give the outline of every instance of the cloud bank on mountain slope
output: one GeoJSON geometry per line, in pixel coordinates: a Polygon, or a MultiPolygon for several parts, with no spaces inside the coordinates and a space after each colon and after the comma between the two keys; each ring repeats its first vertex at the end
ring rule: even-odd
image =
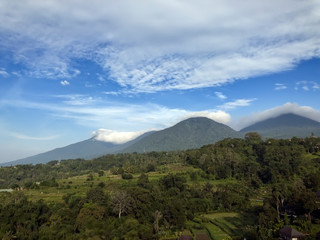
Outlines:
{"type": "Polygon", "coordinates": [[[126,142],[130,141],[145,133],[144,131],[132,132],[120,132],[112,130],[104,129],[98,129],[92,133],[93,138],[99,141],[109,142],[117,144],[122,144],[126,142]]]}
{"type": "MultiPolygon", "coordinates": [[[[92,137],[97,140],[107,142],[118,144],[122,144],[132,140],[149,131],[158,130],[163,130],[161,129],[151,129],[139,131],[129,131],[127,132],[101,128],[97,130],[92,133],[92,137]]],[[[188,112],[184,111],[180,111],[176,110],[171,112],[171,119],[175,119],[177,123],[183,120],[194,117],[206,117],[215,121],[226,124],[230,122],[230,115],[227,113],[219,110],[215,112],[213,111],[188,112]]],[[[167,128],[171,125],[167,123],[161,123],[166,125],[167,128]]],[[[158,122],[161,119],[157,119],[158,122]]]]}
{"type": "Polygon", "coordinates": [[[292,103],[288,102],[281,106],[275,107],[261,112],[255,113],[249,116],[245,116],[239,119],[238,120],[234,119],[231,124],[235,129],[240,130],[255,123],[271,118],[274,118],[284,114],[292,113],[298,115],[320,122],[320,111],[308,106],[300,106],[296,103],[292,103]]]}
{"type": "Polygon", "coordinates": [[[76,3],[71,0],[60,1],[50,0],[45,1],[37,0],[8,1],[0,0],[0,52],[7,51],[6,55],[29,70],[29,75],[37,77],[54,78],[68,82],[64,79],[77,77],[81,72],[77,67],[77,61],[87,60],[97,63],[105,70],[105,77],[119,84],[122,88],[132,92],[153,92],[174,89],[187,89],[222,85],[237,80],[290,69],[302,60],[320,57],[320,33],[318,29],[320,24],[320,3],[316,1],[284,0],[257,1],[219,0],[214,1],[170,0],[134,1],[126,0],[110,1],[94,0],[90,1],[80,0],[76,3]]]}
{"type": "MultiPolygon", "coordinates": [[[[228,125],[232,127],[237,130],[240,130],[255,123],[271,118],[277,117],[283,114],[291,113],[305,117],[320,122],[320,111],[316,110],[311,107],[307,106],[300,106],[296,103],[292,103],[288,102],[281,106],[278,106],[261,112],[255,113],[249,116],[244,116],[239,119],[231,119],[231,115],[221,110],[214,112],[207,111],[197,112],[191,112],[183,114],[179,117],[176,115],[177,122],[193,117],[206,117],[218,122],[228,125]]],[[[92,133],[93,137],[98,140],[103,141],[117,143],[124,143],[133,139],[148,131],[126,132],[121,132],[105,129],[100,129],[92,133]]]]}

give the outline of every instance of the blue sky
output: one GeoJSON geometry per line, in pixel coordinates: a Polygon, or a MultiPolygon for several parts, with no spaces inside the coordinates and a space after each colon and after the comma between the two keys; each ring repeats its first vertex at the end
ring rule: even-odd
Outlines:
{"type": "Polygon", "coordinates": [[[258,1],[254,0],[244,1],[231,0],[217,1],[166,0],[136,1],[122,0],[114,1],[30,0],[14,1],[0,0],[0,163],[32,155],[93,137],[101,140],[121,143],[133,138],[145,131],[165,128],[187,118],[195,116],[205,116],[226,124],[238,130],[252,123],[288,112],[292,112],[320,121],[320,5],[319,1],[282,0],[258,1]]]}

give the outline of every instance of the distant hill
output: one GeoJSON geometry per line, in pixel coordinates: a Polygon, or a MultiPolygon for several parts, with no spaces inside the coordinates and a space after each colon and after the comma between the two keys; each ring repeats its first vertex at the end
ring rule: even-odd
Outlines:
{"type": "Polygon", "coordinates": [[[90,159],[107,154],[120,153],[162,151],[182,150],[198,148],[204,145],[211,144],[226,138],[242,138],[246,132],[258,132],[264,138],[279,138],[304,137],[311,136],[312,132],[316,136],[320,137],[320,122],[315,121],[304,117],[293,114],[285,114],[280,116],[259,122],[245,128],[238,132],[225,125],[204,117],[197,117],[184,120],[173,126],[160,131],[148,132],[129,142],[122,144],[116,144],[96,140],[93,138],[33,156],[10,162],[0,164],[2,166],[7,166],[21,164],[31,164],[46,163],[53,160],[72,159],[81,158],[86,159],[90,159]]]}
{"type": "Polygon", "coordinates": [[[312,132],[316,136],[320,137],[320,122],[315,121],[295,114],[284,114],[277,117],[268,119],[254,124],[243,129],[239,132],[245,133],[250,132],[257,132],[264,138],[283,138],[302,137],[306,137],[311,136],[312,132]]]}
{"type": "Polygon", "coordinates": [[[116,144],[108,142],[98,141],[93,138],[76,143],[69,145],[65,147],[58,148],[53,150],[29,157],[10,162],[0,164],[2,166],[6,166],[22,164],[31,164],[46,163],[53,160],[74,159],[80,158],[85,159],[90,159],[102,156],[106,154],[116,153],[127,147],[132,144],[144,137],[152,133],[153,132],[148,132],[144,134],[133,140],[123,144],[116,144]]]}
{"type": "Polygon", "coordinates": [[[214,143],[225,138],[231,138],[242,137],[243,134],[236,131],[225,125],[203,117],[197,117],[188,119],[181,122],[172,127],[159,131],[146,133],[133,140],[123,144],[117,144],[104,142],[93,139],[90,139],[69,145],[65,147],[59,148],[33,156],[11,162],[0,164],[3,166],[22,164],[31,164],[46,163],[53,160],[72,159],[80,158],[89,159],[101,156],[107,154],[117,153],[138,152],[165,151],[190,149],[194,148],[198,148],[204,145],[214,143]]]}
{"type": "Polygon", "coordinates": [[[204,117],[197,117],[185,120],[173,126],[163,130],[155,132],[131,145],[127,148],[126,148],[121,152],[135,152],[142,153],[140,152],[161,151],[184,150],[189,149],[198,148],[204,145],[214,143],[225,138],[234,138],[241,137],[244,135],[236,131],[229,127],[225,125],[204,117]]]}

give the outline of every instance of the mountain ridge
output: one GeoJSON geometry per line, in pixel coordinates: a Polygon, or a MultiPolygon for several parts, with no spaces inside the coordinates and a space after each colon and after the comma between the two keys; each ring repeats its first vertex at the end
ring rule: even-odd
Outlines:
{"type": "Polygon", "coordinates": [[[7,166],[21,164],[30,164],[45,163],[54,160],[70,159],[81,158],[88,159],[101,156],[107,154],[111,154],[133,152],[168,151],[177,150],[185,150],[191,148],[197,148],[207,144],[214,143],[227,137],[241,137],[241,134],[227,126],[205,117],[194,117],[182,121],[171,127],[158,131],[147,132],[133,140],[123,144],[116,144],[90,139],[86,140],[63,147],[29,157],[5,163],[0,164],[2,166],[7,166]]]}
{"type": "Polygon", "coordinates": [[[285,138],[300,137],[304,137],[311,136],[312,133],[316,135],[320,136],[320,122],[292,113],[288,113],[275,117],[266,119],[253,124],[240,130],[240,132],[244,133],[251,132],[255,132],[259,133],[262,137],[267,138],[285,138]]]}
{"type": "Polygon", "coordinates": [[[289,114],[284,114],[255,123],[237,132],[228,126],[205,117],[195,117],[184,120],[170,127],[157,131],[152,131],[145,133],[133,140],[122,144],[118,144],[100,141],[92,138],[49,151],[25,158],[0,164],[0,166],[7,166],[21,164],[29,164],[46,163],[53,160],[74,159],[78,158],[89,159],[102,156],[106,154],[129,153],[136,152],[138,153],[156,151],[165,151],[184,150],[198,148],[205,145],[214,143],[225,138],[242,138],[248,132],[257,132],[264,138],[281,138],[306,137],[312,134],[320,137],[320,122],[315,121],[290,112],[289,114]]]}
{"type": "Polygon", "coordinates": [[[64,147],[57,148],[49,151],[24,158],[13,161],[2,163],[0,163],[0,166],[6,166],[22,164],[31,164],[44,163],[55,160],[75,159],[80,158],[86,159],[90,159],[101,156],[106,154],[110,154],[119,152],[122,148],[131,144],[152,133],[154,131],[150,131],[145,133],[130,141],[123,144],[117,144],[109,142],[100,141],[92,138],[82,141],[68,145],[64,147]]]}
{"type": "Polygon", "coordinates": [[[218,141],[228,137],[242,137],[242,134],[223,124],[210,119],[205,117],[194,117],[182,121],[178,123],[173,126],[160,131],[158,131],[139,141],[125,149],[124,148],[124,152],[136,152],[163,151],[184,150],[194,148],[198,148],[204,145],[217,142],[218,141]]]}

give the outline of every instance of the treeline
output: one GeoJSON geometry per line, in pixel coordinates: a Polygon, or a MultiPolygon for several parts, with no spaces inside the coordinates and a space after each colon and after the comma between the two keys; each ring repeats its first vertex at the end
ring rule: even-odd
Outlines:
{"type": "Polygon", "coordinates": [[[319,223],[320,215],[320,138],[312,138],[301,139],[295,138],[288,140],[269,139],[262,141],[260,136],[255,133],[250,133],[246,135],[246,139],[226,139],[214,145],[205,146],[197,150],[192,150],[187,152],[186,162],[195,166],[199,167],[208,174],[215,176],[216,179],[236,178],[251,189],[255,190],[268,189],[269,195],[264,198],[263,207],[257,211],[259,217],[256,231],[259,233],[259,239],[270,239],[277,236],[277,230],[285,225],[294,225],[300,230],[307,233],[311,231],[312,223],[319,223]]]}
{"type": "Polygon", "coordinates": [[[245,215],[251,212],[256,218],[256,224],[247,229],[243,229],[240,239],[271,239],[277,236],[277,230],[285,225],[294,225],[297,229],[310,234],[312,224],[320,222],[319,202],[320,178],[320,157],[319,152],[320,138],[314,138],[283,140],[268,139],[263,141],[257,133],[248,133],[245,139],[226,139],[213,145],[208,145],[198,149],[179,152],[162,153],[130,154],[109,155],[89,161],[81,160],[53,161],[47,164],[17,166],[0,168],[1,186],[5,188],[12,186],[30,188],[37,186],[36,181],[40,181],[40,187],[58,187],[56,179],[95,173],[100,174],[102,170],[110,170],[111,174],[121,174],[123,181],[129,181],[131,174],[139,174],[137,181],[130,184],[110,187],[103,184],[94,184],[83,197],[73,194],[65,195],[61,203],[50,203],[28,200],[21,191],[0,194],[0,238],[8,239],[158,239],[185,228],[187,221],[199,221],[200,214],[215,211],[239,211],[245,215]],[[163,172],[162,178],[149,181],[148,172],[159,171],[167,163],[185,163],[195,169],[175,174],[163,172]],[[263,199],[263,206],[251,206],[252,198],[263,199]],[[212,185],[213,180],[218,180],[222,184],[212,185]]]}
{"type": "Polygon", "coordinates": [[[71,194],[64,196],[62,203],[47,203],[41,200],[34,202],[26,198],[22,191],[18,191],[1,195],[0,214],[0,238],[5,239],[157,239],[169,235],[186,227],[186,221],[195,219],[196,213],[218,210],[244,210],[249,208],[250,189],[240,184],[221,185],[216,189],[209,183],[202,185],[189,186],[186,179],[200,180],[202,177],[200,172],[179,174],[168,174],[156,181],[150,182],[147,175],[143,173],[138,179],[137,184],[129,187],[107,188],[102,185],[97,185],[88,190],[84,197],[71,194]]]}
{"type": "Polygon", "coordinates": [[[315,176],[320,176],[320,154],[320,138],[309,138],[303,139],[293,138],[289,140],[278,139],[269,139],[262,141],[260,136],[255,133],[250,133],[246,135],[246,139],[226,139],[215,144],[206,146],[195,150],[190,150],[186,152],[186,162],[192,165],[199,167],[209,174],[211,174],[218,179],[223,179],[232,177],[250,182],[253,187],[258,187],[262,184],[269,184],[276,183],[280,181],[288,181],[296,176],[301,176],[307,181],[309,181],[308,185],[313,185],[319,189],[319,184],[315,176]],[[315,154],[310,158],[306,158],[306,154],[315,154]]]}
{"type": "Polygon", "coordinates": [[[92,160],[76,159],[65,160],[48,162],[47,164],[40,164],[34,165],[30,164],[24,165],[19,165],[7,167],[0,167],[0,189],[23,187],[27,184],[38,182],[54,178],[59,179],[64,179],[70,177],[93,173],[97,173],[102,170],[111,170],[112,174],[133,173],[140,173],[147,172],[152,169],[157,165],[162,165],[177,162],[183,162],[185,158],[185,152],[151,152],[149,153],[139,154],[135,153],[107,155],[92,160]]]}

